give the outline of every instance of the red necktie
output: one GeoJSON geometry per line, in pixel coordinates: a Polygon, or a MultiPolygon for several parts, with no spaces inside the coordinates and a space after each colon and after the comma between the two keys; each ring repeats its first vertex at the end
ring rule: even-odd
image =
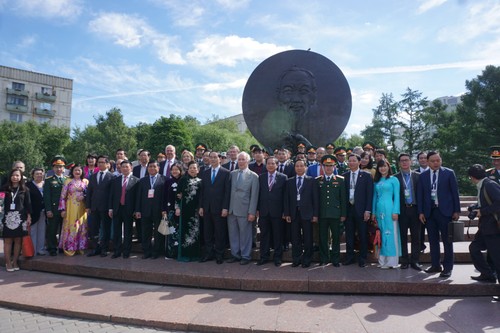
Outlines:
{"type": "Polygon", "coordinates": [[[122,186],[120,201],[121,206],[122,205],[125,205],[126,185],[127,187],[127,177],[123,176],[124,178],[122,186]]]}

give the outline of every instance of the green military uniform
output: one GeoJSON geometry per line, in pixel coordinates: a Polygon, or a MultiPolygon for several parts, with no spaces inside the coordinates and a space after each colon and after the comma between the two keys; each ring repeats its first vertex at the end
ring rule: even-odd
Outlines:
{"type": "Polygon", "coordinates": [[[348,171],[348,166],[346,161],[345,160],[347,153],[347,149],[344,147],[339,147],[334,150],[334,154],[337,158],[338,161],[338,156],[340,155],[344,156],[344,162],[338,162],[337,160],[337,165],[336,165],[339,176],[348,171]]]}
{"type": "MultiPolygon", "coordinates": [[[[500,170],[494,167],[487,170],[486,171],[486,176],[492,180],[500,184],[500,170]]],[[[490,158],[493,160],[500,160],[500,146],[492,146],[489,148],[490,152],[490,158]]]]}
{"type": "MultiPolygon", "coordinates": [[[[331,261],[334,266],[339,266],[340,258],[340,253],[341,217],[346,217],[347,213],[347,194],[343,177],[333,174],[329,177],[326,175],[320,176],[316,178],[319,189],[319,216],[320,250],[320,265],[331,261]],[[332,239],[332,249],[330,255],[328,249],[328,240],[330,231],[332,239]]],[[[322,164],[326,166],[335,164],[336,158],[331,155],[325,155],[322,159],[322,164]]]]}
{"type": "MultiPolygon", "coordinates": [[[[57,235],[60,232],[62,224],[62,218],[59,210],[58,209],[60,197],[64,182],[66,178],[63,174],[60,178],[54,175],[45,179],[43,190],[44,195],[45,213],[52,212],[53,217],[47,219],[48,221],[46,233],[47,239],[47,249],[52,256],[56,255],[58,246],[57,235]]],[[[63,157],[57,156],[52,161],[52,166],[64,166],[66,162],[63,157]]]]}

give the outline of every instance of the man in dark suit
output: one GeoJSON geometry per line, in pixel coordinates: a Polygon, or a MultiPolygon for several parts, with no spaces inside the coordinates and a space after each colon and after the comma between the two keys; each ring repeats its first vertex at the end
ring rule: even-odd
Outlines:
{"type": "Polygon", "coordinates": [[[166,159],[162,162],[160,163],[159,168],[159,174],[163,176],[167,179],[171,178],[170,169],[172,165],[179,162],[176,158],[176,148],[172,145],[167,145],[165,148],[165,153],[166,159]]]}
{"type": "Polygon", "coordinates": [[[249,164],[248,168],[252,171],[256,173],[257,175],[261,175],[266,173],[266,166],[263,153],[262,148],[261,148],[257,146],[253,148],[252,153],[253,158],[254,156],[254,161],[250,163],[249,164]]]}
{"type": "Polygon", "coordinates": [[[284,203],[284,215],[287,223],[291,223],[292,235],[292,258],[293,260],[292,267],[298,267],[302,261],[302,267],[306,268],[310,266],[312,260],[313,246],[312,223],[318,223],[319,203],[319,191],[315,180],[311,177],[305,175],[306,171],[306,163],[303,159],[295,162],[295,170],[296,176],[287,180],[287,186],[284,203]]]}
{"type": "Polygon", "coordinates": [[[135,209],[137,185],[140,180],[131,174],[132,168],[132,163],[127,160],[121,162],[120,166],[122,175],[113,179],[110,186],[109,207],[109,215],[113,220],[113,236],[114,253],[111,258],[118,258],[123,251],[123,258],[129,258],[131,250],[132,240],[133,215],[135,209]],[[122,225],[123,227],[123,244],[122,241],[122,225]]]}
{"type": "Polygon", "coordinates": [[[227,153],[228,157],[228,162],[222,165],[222,167],[230,171],[232,171],[238,169],[237,156],[239,154],[240,150],[238,146],[234,145],[232,145],[229,149],[227,153]]]}
{"type": "Polygon", "coordinates": [[[203,217],[204,227],[204,235],[205,247],[203,256],[200,262],[204,262],[211,260],[215,257],[217,264],[222,264],[223,260],[227,233],[227,220],[229,205],[231,187],[230,176],[230,172],[221,166],[218,152],[212,151],[210,154],[210,160],[211,168],[204,171],[201,176],[202,182],[199,215],[203,217]]]}
{"type": "Polygon", "coordinates": [[[475,268],[480,272],[480,276],[471,276],[472,280],[495,283],[500,276],[500,185],[493,180],[487,177],[487,173],[482,165],[476,164],[468,169],[468,174],[471,180],[478,188],[478,207],[475,211],[479,219],[478,230],[473,240],[469,246],[470,255],[475,268]],[[482,252],[487,250],[492,266],[486,261],[482,252]]]}
{"type": "Polygon", "coordinates": [[[161,234],[157,231],[159,225],[163,214],[162,209],[164,194],[164,188],[165,178],[159,172],[159,163],[156,161],[150,161],[148,164],[148,175],[140,180],[138,186],[137,191],[135,212],[136,218],[141,219],[142,227],[142,238],[143,260],[148,258],[157,259],[164,249],[165,240],[165,236],[161,234]],[[154,238],[154,245],[151,244],[153,236],[154,238]]]}
{"type": "Polygon", "coordinates": [[[259,176],[259,190],[258,211],[260,234],[260,259],[257,265],[262,265],[269,261],[271,236],[273,240],[274,252],[274,262],[277,267],[282,264],[283,236],[283,208],[287,177],[283,174],[277,172],[277,158],[273,156],[266,159],[267,172],[259,176]]]}
{"type": "Polygon", "coordinates": [[[401,268],[406,270],[409,266],[418,271],[422,271],[419,262],[419,257],[421,248],[420,239],[420,233],[422,224],[418,218],[417,203],[417,190],[420,174],[411,170],[411,158],[409,154],[405,153],[401,153],[398,157],[400,171],[395,175],[401,184],[400,189],[400,211],[399,222],[401,245],[402,250],[401,257],[401,268]],[[408,230],[410,230],[411,238],[411,259],[408,253],[408,230]]]}
{"type": "Polygon", "coordinates": [[[450,169],[442,167],[442,160],[438,152],[432,151],[428,153],[427,158],[430,169],[421,173],[419,185],[417,189],[417,204],[420,221],[426,224],[429,240],[431,255],[432,266],[425,271],[428,273],[436,273],[441,272],[440,277],[450,278],[453,267],[453,243],[448,240],[448,224],[453,220],[458,220],[460,213],[460,204],[457,180],[454,171],[450,169]],[[439,239],[442,239],[444,250],[443,270],[440,264],[440,250],[439,239]]]}
{"type": "Polygon", "coordinates": [[[139,156],[139,164],[134,167],[133,168],[133,172],[132,172],[134,176],[140,179],[148,175],[148,170],[147,172],[148,167],[148,163],[150,159],[150,153],[148,150],[144,149],[140,151],[139,156]]]}
{"type": "Polygon", "coordinates": [[[97,158],[97,165],[99,169],[99,172],[93,174],[90,178],[87,190],[86,200],[87,214],[91,216],[92,222],[90,236],[94,241],[100,237],[92,252],[88,253],[87,256],[101,255],[101,257],[106,257],[107,255],[111,231],[111,219],[109,216],[109,192],[111,181],[113,177],[112,173],[108,170],[109,162],[109,157],[102,155],[97,158]]]}
{"type": "Polygon", "coordinates": [[[370,173],[364,171],[359,168],[361,157],[356,154],[350,154],[348,160],[349,171],[343,174],[346,186],[347,196],[348,200],[347,207],[347,219],[345,224],[346,246],[346,257],[342,265],[347,265],[355,263],[354,250],[354,245],[356,230],[359,238],[359,251],[358,264],[361,268],[366,266],[368,240],[367,239],[367,224],[369,220],[372,209],[373,193],[373,181],[370,173]]]}

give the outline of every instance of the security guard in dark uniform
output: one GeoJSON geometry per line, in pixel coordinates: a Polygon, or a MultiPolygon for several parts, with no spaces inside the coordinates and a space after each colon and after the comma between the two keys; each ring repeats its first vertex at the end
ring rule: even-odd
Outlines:
{"type": "Polygon", "coordinates": [[[67,176],[64,176],[64,172],[66,161],[62,155],[56,155],[51,162],[52,168],[53,166],[54,175],[46,178],[43,189],[45,209],[45,212],[47,216],[47,228],[46,232],[47,248],[48,251],[51,256],[56,256],[58,247],[57,234],[60,234],[62,223],[61,213],[58,209],[61,192],[67,176]]]}
{"type": "Polygon", "coordinates": [[[337,163],[336,167],[338,174],[342,175],[344,173],[348,170],[348,166],[346,161],[345,160],[347,152],[346,153],[347,149],[344,147],[338,147],[334,150],[334,154],[337,159],[337,163]]]}
{"type": "Polygon", "coordinates": [[[494,167],[487,170],[486,169],[486,174],[488,178],[500,184],[500,146],[492,146],[488,149],[490,149],[490,157],[494,166],[494,167]]]}
{"type": "Polygon", "coordinates": [[[339,267],[340,257],[340,248],[341,224],[346,220],[347,212],[347,192],[345,186],[344,177],[334,174],[335,166],[337,159],[332,155],[326,155],[321,159],[325,172],[325,174],[316,178],[319,190],[319,224],[320,246],[320,266],[331,262],[335,267],[339,267]],[[329,247],[328,240],[331,232],[332,248],[329,254],[329,247]]]}

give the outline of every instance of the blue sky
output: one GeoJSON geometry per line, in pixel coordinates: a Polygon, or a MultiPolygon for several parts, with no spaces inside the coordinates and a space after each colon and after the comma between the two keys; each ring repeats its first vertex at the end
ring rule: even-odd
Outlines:
{"type": "Polygon", "coordinates": [[[0,64],[74,79],[72,127],[94,124],[93,116],[104,113],[114,107],[121,108],[127,125],[134,125],[141,121],[151,123],[162,115],[174,114],[195,116],[203,123],[214,116],[225,117],[241,113],[241,99],[245,83],[255,67],[266,58],[281,51],[308,48],[329,58],[342,70],[350,85],[353,101],[352,114],[345,131],[350,134],[358,133],[371,121],[373,108],[377,106],[382,93],[393,93],[397,100],[407,87],[421,92],[430,99],[442,96],[455,96],[465,92],[465,81],[475,78],[489,64],[500,65],[500,2],[485,0],[421,0],[411,1],[389,0],[330,1],[170,0],[0,0],[0,64]]]}

